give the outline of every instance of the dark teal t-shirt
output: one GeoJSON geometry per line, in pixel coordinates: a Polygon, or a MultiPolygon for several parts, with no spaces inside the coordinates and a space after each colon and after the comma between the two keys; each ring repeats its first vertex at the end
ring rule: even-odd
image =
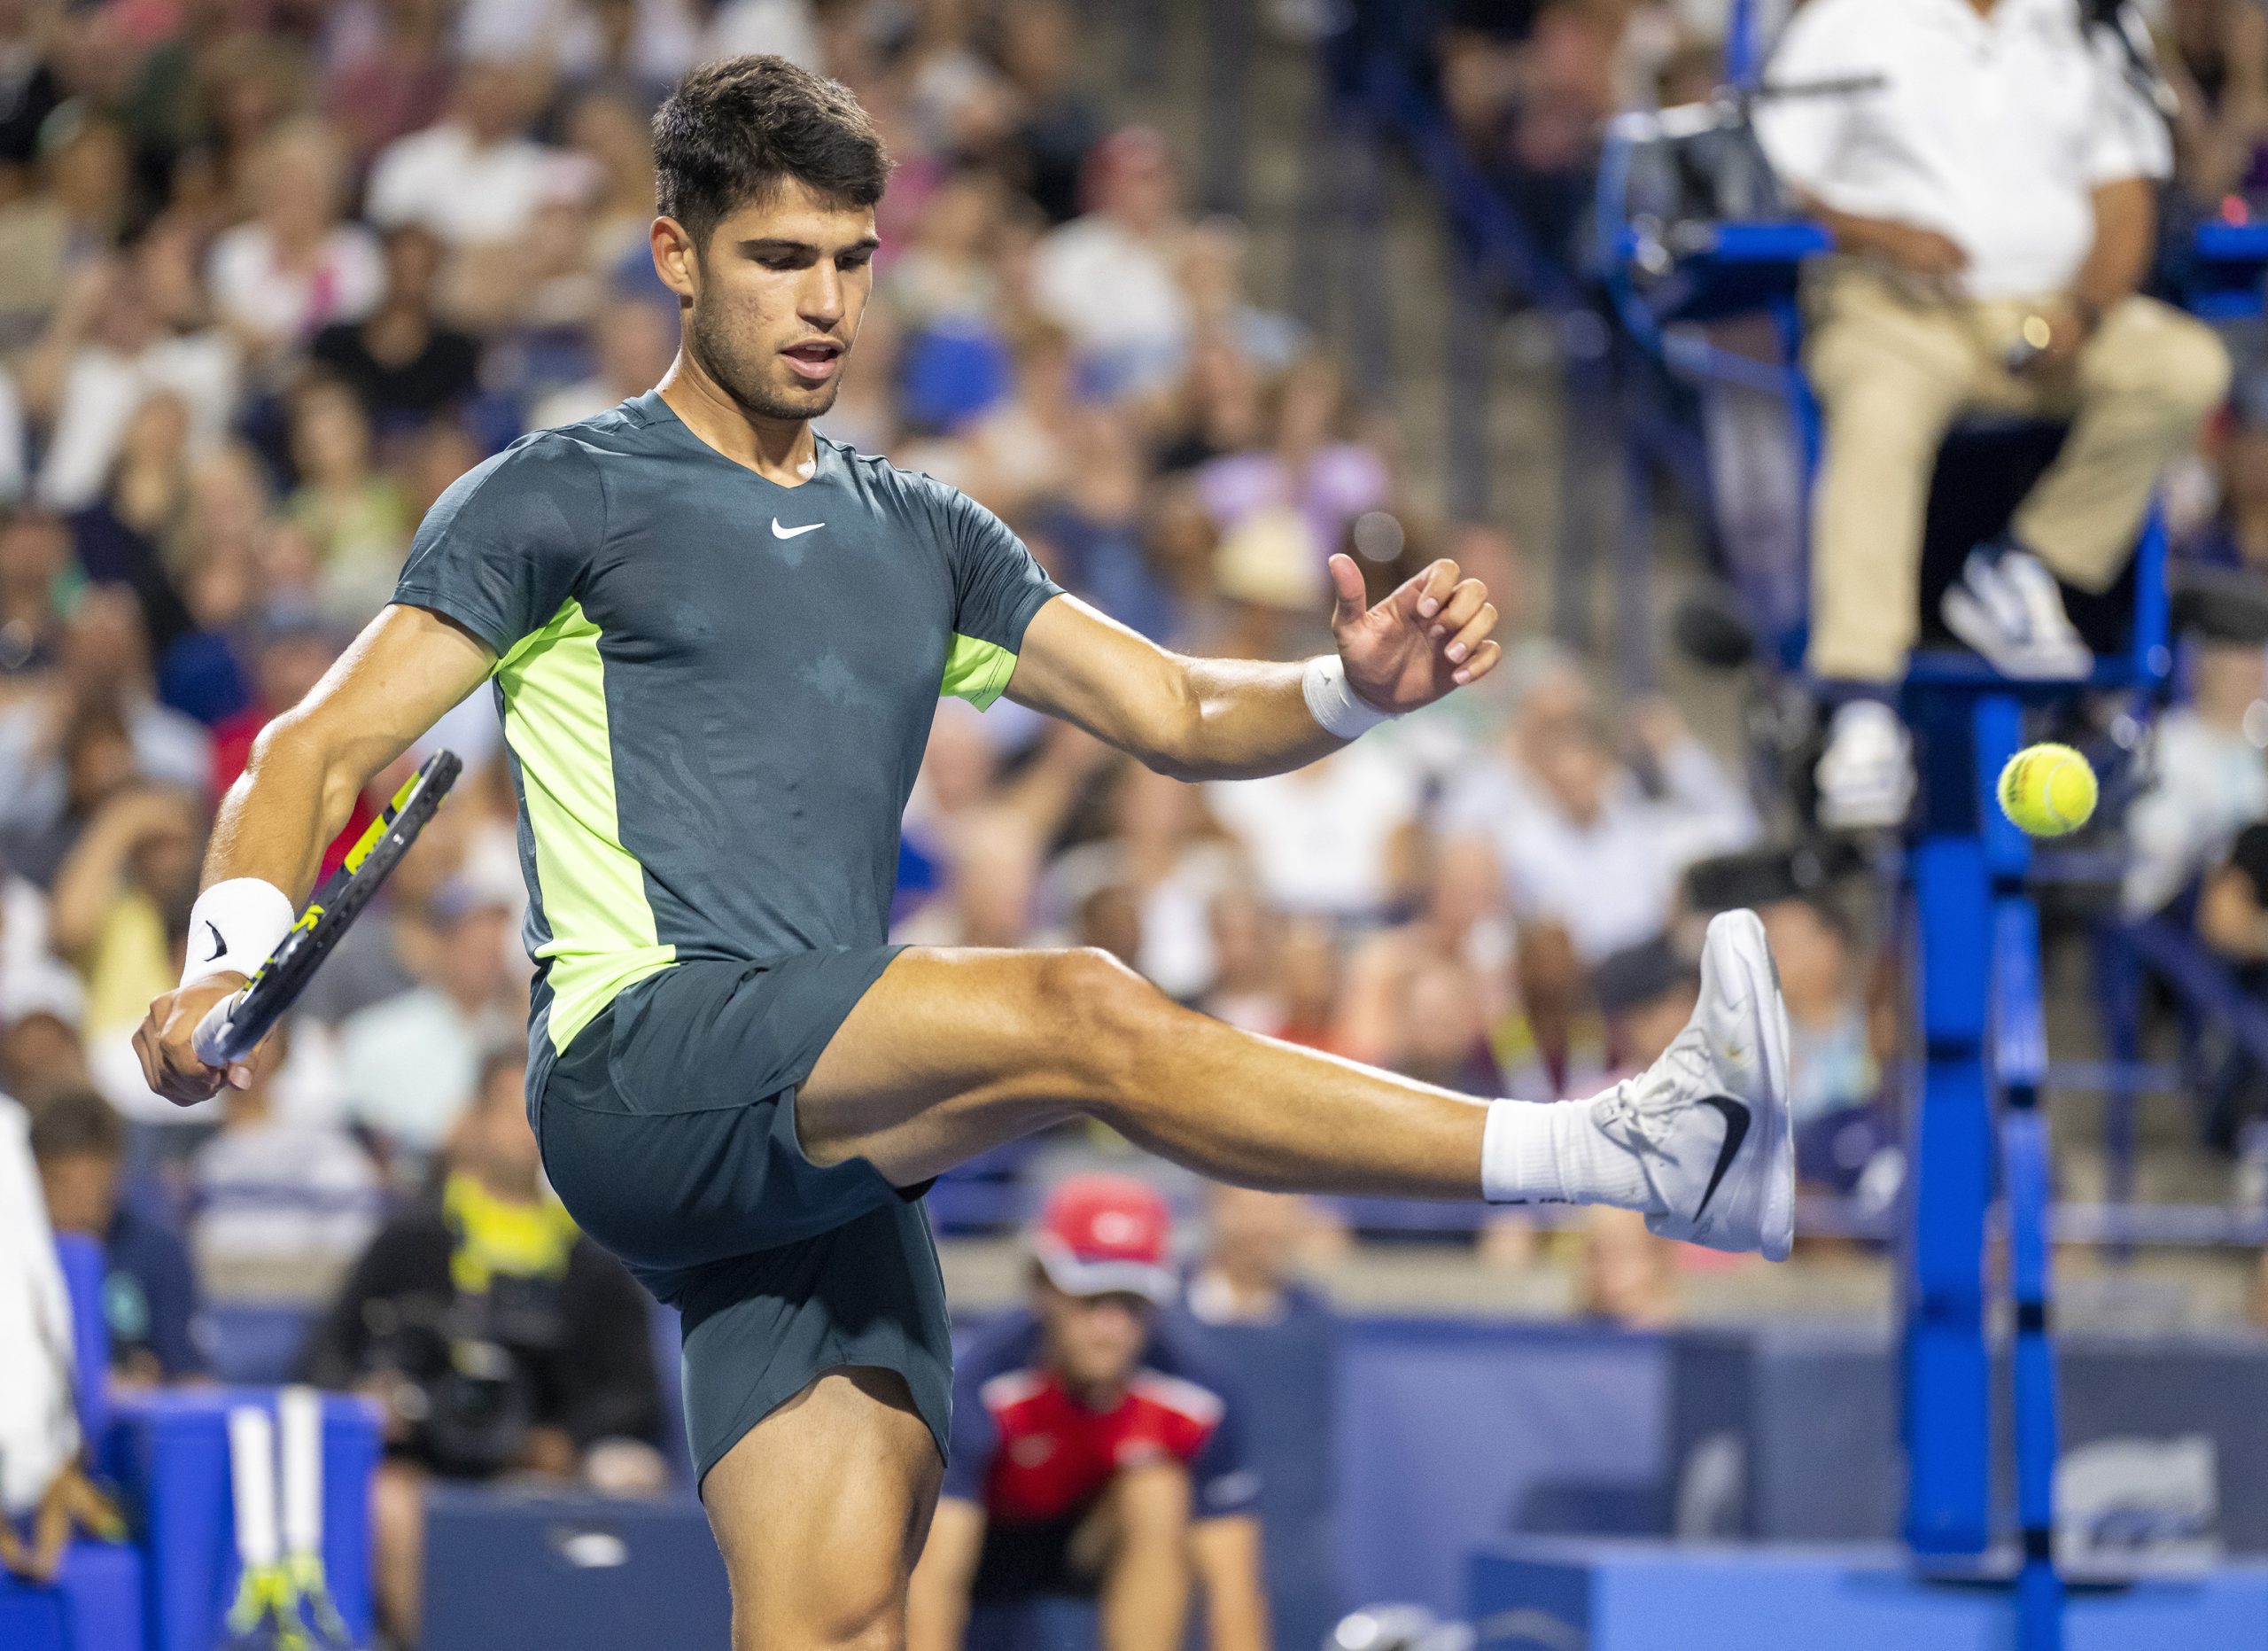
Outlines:
{"type": "Polygon", "coordinates": [[[1029,618],[1059,590],[1000,519],[951,487],[819,438],[812,479],[791,489],[769,481],[707,446],[651,392],[582,424],[531,434],[459,479],[422,523],[393,598],[455,620],[498,654],[494,686],[521,805],[520,851],[529,893],[528,946],[543,967],[535,1008],[559,1049],[628,984],[684,959],[765,960],[799,952],[885,941],[901,822],[941,691],[988,705],[1007,684],[1029,618]]]}

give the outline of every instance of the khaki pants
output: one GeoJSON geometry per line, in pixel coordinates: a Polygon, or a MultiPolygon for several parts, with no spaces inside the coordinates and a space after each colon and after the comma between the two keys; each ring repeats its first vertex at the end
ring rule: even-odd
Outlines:
{"type": "Polygon", "coordinates": [[[2074,421],[2058,457],[2025,498],[2010,525],[2016,538],[2073,587],[2099,592],[2115,580],[2130,554],[2162,466],[2187,445],[2226,392],[2230,369],[2221,343],[2202,323],[2148,299],[2131,297],[2111,309],[2072,362],[2048,375],[2011,376],[2001,363],[2034,302],[1946,300],[1867,266],[1838,261],[1823,268],[1806,295],[1810,315],[1805,363],[1823,411],[1824,455],[1814,499],[1810,671],[1818,679],[1886,683],[1901,680],[1919,626],[1919,574],[1928,488],[1940,441],[1957,418],[1969,410],[2074,421]]]}

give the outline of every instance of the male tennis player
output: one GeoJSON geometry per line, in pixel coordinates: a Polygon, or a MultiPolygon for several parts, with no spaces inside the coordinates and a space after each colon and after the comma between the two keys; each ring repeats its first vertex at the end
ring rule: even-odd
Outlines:
{"type": "Polygon", "coordinates": [[[1747,913],[1713,924],[1696,1022],[1651,1071],[1582,1105],[1487,1104],[1260,1038],[1184,1009],[1099,952],[943,951],[885,944],[899,822],[941,691],[986,705],[1005,691],[1183,778],[1251,776],[1293,768],[1487,673],[1500,657],[1486,591],[1442,561],[1367,611],[1355,565],[1334,560],[1336,653],[1300,665],[1191,659],[1169,653],[1058,590],[1001,522],[954,490],[817,437],[866,307],[887,160],[874,126],[844,88],[769,56],[697,69],[656,116],[656,269],[681,302],[682,350],[659,387],[586,423],[529,436],[461,479],[426,517],[390,605],[299,707],[270,725],[219,814],[183,985],[156,1001],[136,1039],[153,1088],[188,1105],[225,1080],[191,1051],[195,1024],[282,938],[329,842],[369,778],[473,688],[493,679],[519,794],[535,985],[527,1094],[549,1178],[579,1223],[683,1312],[687,1417],[704,1499],[734,1584],[737,1647],[894,1647],[940,1476],[951,1382],[945,1304],[919,1194],[931,1177],[992,1146],[1076,1113],[1210,1175],[1261,1187],[1438,1197],[1607,1202],[1648,1211],[1660,1230],[1724,1249],[1786,1253],[1791,1189],[1783,1021],[1759,924],[1747,913]]]}

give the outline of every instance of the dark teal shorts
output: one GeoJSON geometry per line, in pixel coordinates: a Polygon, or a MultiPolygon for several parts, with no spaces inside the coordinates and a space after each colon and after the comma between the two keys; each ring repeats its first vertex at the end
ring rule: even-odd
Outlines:
{"type": "Polygon", "coordinates": [[[686,962],[628,987],[557,1056],[530,1106],[548,1176],[575,1221],[682,1317],[685,1406],[692,1457],[702,1476],[756,1423],[829,1369],[861,1365],[897,1371],[943,1452],[950,1429],[951,1344],[945,1298],[920,1188],[897,1189],[863,1158],[822,1169],[804,1156],[796,1130],[795,1095],[828,1040],[898,947],[808,953],[766,964],[686,962]]]}

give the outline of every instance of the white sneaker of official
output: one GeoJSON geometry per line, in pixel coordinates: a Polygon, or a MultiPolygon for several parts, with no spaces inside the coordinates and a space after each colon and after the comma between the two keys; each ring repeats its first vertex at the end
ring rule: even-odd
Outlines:
{"type": "Polygon", "coordinates": [[[1981,549],[1972,551],[1965,561],[1961,579],[1946,591],[1940,611],[1949,629],[2004,675],[2023,680],[2060,681],[2084,678],[2093,669],[2093,657],[2068,617],[2054,575],[2031,554],[2010,548],[1994,557],[1981,549]]]}
{"type": "Polygon", "coordinates": [[[1889,829],[1905,823],[1915,790],[1910,736],[1894,710],[1877,700],[1849,700],[1837,709],[1830,724],[1828,744],[1814,770],[1819,824],[1830,830],[1889,829]]]}
{"type": "Polygon", "coordinates": [[[1722,913],[1710,923],[1702,958],[1699,1000],[1693,1018],[1653,1066],[1596,1102],[1599,1128],[1637,1156],[1665,1212],[1647,1217],[1653,1233],[1727,1251],[1759,1253],[1772,1261],[1785,1259],[1792,1244],[1794,1153],[1789,1094],[1789,1033],[1776,975],[1760,921],[1753,911],[1722,913]]]}

